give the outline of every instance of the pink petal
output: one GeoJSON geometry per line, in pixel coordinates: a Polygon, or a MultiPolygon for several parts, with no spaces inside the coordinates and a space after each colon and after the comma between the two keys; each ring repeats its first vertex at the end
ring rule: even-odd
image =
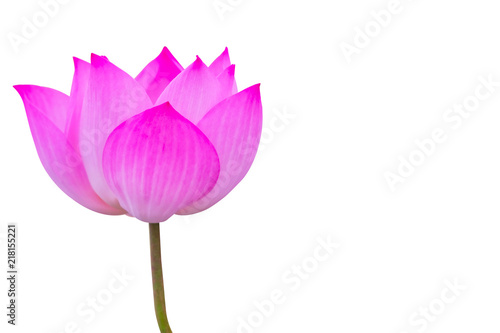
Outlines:
{"type": "Polygon", "coordinates": [[[27,104],[37,107],[61,132],[65,131],[67,121],[70,116],[69,97],[66,95],[54,89],[31,85],[20,85],[13,87],[18,91],[26,107],[27,104]]]}
{"type": "Polygon", "coordinates": [[[121,123],[127,119],[143,111],[152,107],[151,100],[141,85],[126,73],[114,65],[105,58],[92,54],[90,76],[88,90],[83,102],[80,131],[80,149],[84,164],[88,174],[91,185],[100,197],[111,206],[119,208],[118,200],[105,181],[102,165],[102,155],[106,140],[111,132],[121,123]]]}
{"type": "Polygon", "coordinates": [[[215,77],[198,56],[196,61],[175,78],[167,87],[158,99],[156,105],[163,104],[168,101],[180,114],[195,124],[214,106],[221,100],[221,89],[220,84],[216,77],[215,77]]]}
{"type": "Polygon", "coordinates": [[[237,85],[235,79],[235,65],[231,65],[222,72],[217,78],[218,79],[221,86],[221,100],[231,96],[237,93],[237,85]]]}
{"type": "Polygon", "coordinates": [[[99,198],[90,185],[80,156],[67,140],[61,129],[50,120],[49,115],[58,114],[64,114],[68,110],[70,103],[70,97],[48,88],[32,86],[14,86],[23,99],[31,131],[39,157],[46,171],[57,186],[75,201],[87,208],[100,213],[114,215],[123,214],[123,212],[107,205],[99,198]]]}
{"type": "Polygon", "coordinates": [[[206,135],[215,147],[220,161],[220,175],[216,185],[208,194],[196,202],[181,209],[176,213],[181,215],[192,214],[207,209],[222,199],[241,181],[248,171],[255,157],[260,139],[262,128],[262,107],[259,85],[255,85],[223,101],[210,110],[196,126],[206,135]]]}
{"type": "Polygon", "coordinates": [[[70,97],[70,113],[71,115],[67,122],[65,133],[71,145],[79,152],[79,144],[80,124],[81,112],[84,98],[87,91],[90,75],[91,65],[87,62],[77,58],[74,58],[75,71],[72,86],[70,97]]]}
{"type": "Polygon", "coordinates": [[[228,48],[226,47],[222,54],[214,60],[214,61],[209,67],[210,71],[216,76],[220,75],[223,71],[224,70],[231,65],[231,63],[229,55],[228,48]]]}
{"type": "Polygon", "coordinates": [[[182,207],[200,198],[213,188],[219,174],[219,162],[216,151],[208,139],[198,128],[175,111],[170,104],[166,103],[148,110],[127,120],[115,129],[108,139],[104,150],[103,165],[106,180],[117,196],[120,204],[131,215],[145,222],[156,223],[165,221],[182,207]]]}
{"type": "Polygon", "coordinates": [[[178,62],[168,49],[164,47],[160,55],[146,66],[136,78],[136,79],[145,89],[154,104],[158,98],[167,86],[183,69],[183,68],[178,62]]]}

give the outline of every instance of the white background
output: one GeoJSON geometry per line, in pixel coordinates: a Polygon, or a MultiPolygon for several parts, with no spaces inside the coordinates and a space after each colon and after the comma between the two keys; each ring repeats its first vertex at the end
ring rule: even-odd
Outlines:
{"type": "MultiPolygon", "coordinates": [[[[293,1],[289,0],[233,0],[231,10],[220,17],[211,0],[69,1],[17,53],[7,37],[9,33],[21,34],[23,16],[29,20],[42,9],[37,1],[1,1],[0,123],[0,241],[4,249],[7,222],[19,223],[19,325],[14,328],[6,324],[7,281],[0,282],[1,331],[50,333],[75,332],[158,332],[152,301],[147,224],[125,216],[113,217],[92,213],[71,200],[47,176],[37,156],[22,103],[12,84],[38,84],[69,93],[73,71],[72,55],[88,60],[91,52],[104,55],[134,76],[166,45],[185,67],[198,55],[208,64],[228,45],[240,89],[261,82],[264,108],[265,143],[248,175],[230,195],[208,211],[187,218],[176,216],[162,224],[162,244],[168,314],[174,332],[238,333],[239,319],[253,317],[255,327],[240,332],[313,332],[317,333],[352,332],[499,332],[500,303],[500,231],[499,225],[500,174],[500,86],[455,130],[443,117],[449,108],[474,95],[481,75],[500,82],[500,23],[496,1],[401,0],[399,12],[348,62],[340,46],[354,43],[358,28],[375,27],[370,12],[388,8],[390,0],[293,1]],[[448,136],[393,192],[383,174],[398,171],[399,155],[406,159],[417,149],[415,140],[427,140],[438,127],[448,136]],[[285,279],[293,265],[311,264],[318,237],[340,241],[340,247],[305,278],[297,290],[285,279]],[[104,295],[116,269],[135,277],[88,323],[76,310],[94,296],[104,295]],[[269,299],[274,288],[285,292],[285,301],[259,323],[254,302],[269,299]],[[467,286],[457,297],[447,290],[447,280],[467,286]],[[436,315],[425,321],[415,313],[431,306],[436,315]],[[443,306],[442,293],[453,300],[443,306]],[[76,321],[79,330],[64,329],[76,321]],[[290,114],[285,123],[276,115],[290,114]],[[418,326],[409,320],[420,318],[418,326]]],[[[7,254],[1,254],[2,268],[7,254]]]]}

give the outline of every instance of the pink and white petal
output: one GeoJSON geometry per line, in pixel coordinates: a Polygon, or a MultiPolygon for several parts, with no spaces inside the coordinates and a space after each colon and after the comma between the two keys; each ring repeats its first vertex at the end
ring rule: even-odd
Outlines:
{"type": "MultiPolygon", "coordinates": [[[[87,208],[100,213],[112,215],[119,215],[125,212],[109,206],[101,200],[93,190],[88,180],[83,163],[79,154],[68,142],[63,132],[46,116],[47,112],[44,112],[33,104],[25,101],[25,107],[31,131],[39,157],[46,171],[59,188],[75,201],[87,208]]],[[[63,109],[69,105],[69,96],[65,99],[61,98],[59,107],[63,109]]],[[[15,89],[21,90],[19,86],[15,89]]],[[[53,107],[57,109],[58,105],[53,107]]]]}
{"type": "Polygon", "coordinates": [[[211,190],[217,181],[219,173],[219,161],[215,149],[208,139],[196,126],[176,112],[168,102],[148,110],[129,119],[117,127],[109,137],[105,146],[103,158],[103,167],[106,180],[118,198],[120,205],[126,209],[129,214],[145,222],[156,223],[165,221],[181,208],[199,199],[211,190]]]}
{"type": "Polygon", "coordinates": [[[260,92],[260,83],[232,96],[220,103],[207,113],[197,126],[209,139],[215,147],[220,161],[220,176],[214,188],[205,196],[196,202],[179,210],[176,214],[185,215],[200,212],[212,206],[226,196],[243,178],[248,172],[257,152],[262,130],[262,108],[260,92]]]}
{"type": "Polygon", "coordinates": [[[156,105],[160,105],[169,102],[177,112],[195,124],[214,106],[221,100],[221,92],[220,84],[216,77],[215,77],[198,56],[196,61],[187,68],[170,83],[158,99],[156,105]]]}
{"type": "Polygon", "coordinates": [[[217,78],[219,81],[221,88],[221,100],[222,100],[233,95],[237,93],[237,85],[235,79],[235,65],[231,65],[222,72],[217,78]]]}
{"type": "Polygon", "coordinates": [[[79,152],[80,119],[83,103],[88,86],[91,66],[89,62],[73,57],[75,69],[70,97],[70,116],[67,121],[65,132],[67,138],[71,145],[79,152]]]}
{"type": "Polygon", "coordinates": [[[91,184],[96,193],[109,205],[120,208],[117,198],[106,182],[102,168],[102,156],[105,143],[110,133],[121,123],[127,119],[143,111],[152,107],[151,100],[141,85],[126,73],[114,65],[105,58],[92,54],[90,76],[88,89],[84,99],[81,118],[79,145],[83,161],[91,184]]]}
{"type": "Polygon", "coordinates": [[[154,104],[158,98],[170,82],[179,74],[184,70],[183,68],[167,48],[165,46],[160,54],[160,55],[146,66],[136,78],[136,79],[145,89],[154,104]]]}
{"type": "Polygon", "coordinates": [[[70,116],[69,97],[65,94],[56,90],[49,88],[33,85],[18,85],[14,87],[20,95],[26,107],[29,105],[37,108],[60,130],[64,133],[67,120],[70,116]]]}
{"type": "Polygon", "coordinates": [[[215,59],[209,67],[210,71],[216,76],[220,75],[225,69],[231,65],[231,63],[229,55],[228,48],[226,47],[222,54],[215,59]]]}

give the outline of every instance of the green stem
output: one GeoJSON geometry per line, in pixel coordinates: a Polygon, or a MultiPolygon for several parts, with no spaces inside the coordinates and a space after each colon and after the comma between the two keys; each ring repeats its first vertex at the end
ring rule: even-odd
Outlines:
{"type": "Polygon", "coordinates": [[[152,275],[153,287],[155,310],[158,323],[161,333],[173,333],[169,325],[166,312],[163,278],[161,254],[160,229],[159,223],[149,223],[150,246],[152,275]]]}

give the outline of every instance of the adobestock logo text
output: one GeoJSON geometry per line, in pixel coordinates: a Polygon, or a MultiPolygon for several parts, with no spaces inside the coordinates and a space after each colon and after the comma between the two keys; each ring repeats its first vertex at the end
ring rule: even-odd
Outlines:
{"type": "Polygon", "coordinates": [[[44,28],[49,24],[50,20],[58,14],[62,5],[68,4],[71,0],[40,0],[38,3],[39,9],[28,17],[24,16],[21,19],[21,24],[20,31],[7,33],[7,37],[14,51],[18,54],[21,45],[25,45],[39,34],[40,30],[44,28]]]}
{"type": "Polygon", "coordinates": [[[500,82],[493,78],[493,74],[486,76],[478,76],[479,83],[471,94],[465,97],[461,102],[457,103],[445,110],[442,116],[442,120],[449,128],[448,130],[443,126],[436,127],[430,131],[431,134],[426,138],[415,140],[415,147],[406,156],[398,155],[397,168],[393,171],[388,171],[384,173],[384,177],[389,187],[392,192],[396,191],[397,185],[403,183],[416,172],[417,168],[423,165],[437,150],[439,146],[448,140],[451,130],[455,131],[462,127],[464,121],[480,108],[481,103],[491,98],[497,91],[500,86],[500,82]]]}
{"type": "MultiPolygon", "coordinates": [[[[352,62],[354,56],[359,54],[371,44],[373,40],[379,36],[382,32],[390,26],[396,16],[400,15],[404,11],[405,7],[401,0],[390,0],[387,4],[385,8],[377,10],[371,10],[368,21],[363,26],[354,26],[354,35],[352,38],[351,42],[342,41],[339,45],[340,49],[348,64],[352,62]]],[[[412,0],[405,0],[411,3],[412,0]]]]}
{"type": "Polygon", "coordinates": [[[398,332],[399,333],[424,333],[436,323],[462,295],[467,290],[467,286],[459,282],[458,278],[451,280],[448,279],[444,281],[444,287],[437,296],[424,305],[418,307],[418,309],[412,313],[408,319],[408,327],[405,329],[398,332]]]}
{"type": "Polygon", "coordinates": [[[245,316],[239,316],[235,333],[255,333],[272,317],[279,307],[286,303],[288,299],[290,299],[292,294],[299,291],[305,282],[312,278],[318,271],[322,265],[333,257],[340,247],[340,243],[336,241],[330,236],[318,237],[316,240],[316,245],[312,251],[301,260],[290,266],[287,270],[282,273],[281,279],[286,288],[281,287],[272,290],[268,297],[263,299],[254,301],[254,310],[245,316]]]}

